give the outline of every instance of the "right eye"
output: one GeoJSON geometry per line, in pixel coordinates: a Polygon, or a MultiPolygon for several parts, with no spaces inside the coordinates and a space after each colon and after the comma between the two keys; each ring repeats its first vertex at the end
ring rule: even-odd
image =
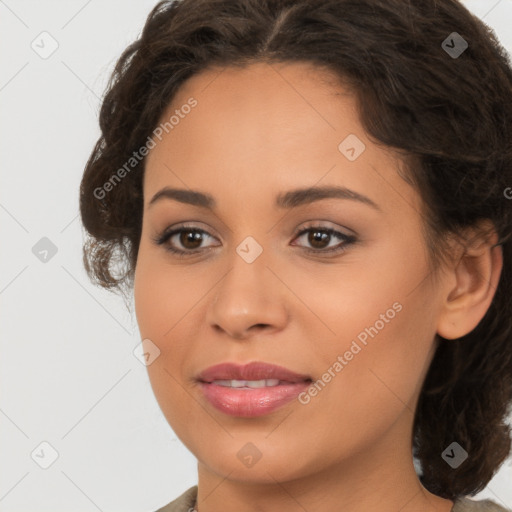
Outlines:
{"type": "Polygon", "coordinates": [[[196,254],[204,248],[199,247],[204,240],[205,234],[206,237],[215,238],[204,230],[194,227],[180,226],[171,230],[167,229],[153,240],[158,245],[163,245],[165,249],[178,256],[183,257],[196,254]],[[177,244],[181,245],[182,248],[176,248],[177,244]]]}

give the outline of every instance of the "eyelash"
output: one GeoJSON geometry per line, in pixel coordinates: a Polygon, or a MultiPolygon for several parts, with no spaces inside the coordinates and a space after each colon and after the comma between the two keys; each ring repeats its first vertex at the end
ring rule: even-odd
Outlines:
{"type": "MultiPolygon", "coordinates": [[[[321,232],[342,239],[342,243],[335,248],[327,249],[315,249],[303,248],[306,252],[318,255],[329,254],[339,254],[343,253],[348,245],[354,244],[357,240],[355,236],[342,233],[334,229],[320,226],[312,226],[301,229],[294,236],[294,240],[306,233],[311,232],[321,232]]],[[[186,232],[201,233],[210,236],[207,232],[199,228],[184,226],[180,226],[169,231],[165,231],[160,235],[152,240],[158,245],[165,245],[165,249],[180,258],[184,258],[195,255],[204,249],[188,250],[183,250],[177,249],[166,243],[172,236],[186,232]]]]}

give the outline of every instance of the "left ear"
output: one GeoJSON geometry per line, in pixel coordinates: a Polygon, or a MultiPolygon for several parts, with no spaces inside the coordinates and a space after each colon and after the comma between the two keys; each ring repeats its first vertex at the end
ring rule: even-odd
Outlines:
{"type": "Polygon", "coordinates": [[[472,228],[469,235],[473,235],[471,241],[466,237],[466,245],[455,259],[448,272],[449,277],[447,286],[443,296],[443,302],[438,320],[437,333],[444,338],[449,339],[459,338],[471,332],[479,323],[489,308],[498,285],[503,263],[502,246],[496,245],[498,236],[489,220],[478,228],[472,228]]]}

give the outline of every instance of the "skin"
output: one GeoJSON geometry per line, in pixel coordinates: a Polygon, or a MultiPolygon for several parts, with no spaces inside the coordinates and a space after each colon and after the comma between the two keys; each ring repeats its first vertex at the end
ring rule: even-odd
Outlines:
{"type": "Polygon", "coordinates": [[[198,508],[200,512],[332,510],[397,512],[450,512],[453,502],[431,494],[418,481],[411,453],[412,422],[420,389],[440,335],[451,340],[472,331],[490,305],[502,267],[501,247],[490,249],[495,237],[471,247],[463,258],[454,243],[454,258],[433,281],[422,231],[421,200],[417,191],[397,174],[401,161],[390,151],[371,142],[361,126],[352,96],[325,73],[306,64],[254,64],[243,68],[212,68],[187,80],[161,119],[166,119],[192,96],[199,102],[149,153],[145,167],[143,224],[134,285],[136,314],[142,338],[150,338],[162,353],[148,368],[150,380],[163,414],[179,438],[198,459],[198,508]],[[257,418],[231,417],[213,408],[204,398],[194,377],[203,369],[222,362],[268,361],[320,379],[364,329],[374,325],[396,302],[403,307],[306,406],[295,400],[270,414],[257,418]],[[380,210],[353,200],[330,198],[288,210],[274,207],[275,196],[288,190],[317,185],[345,186],[372,199],[380,210]],[[167,242],[186,252],[199,248],[200,253],[180,259],[152,240],[166,229],[184,222],[206,231],[200,243],[191,243],[177,235],[167,242]],[[168,199],[148,203],[164,187],[192,189],[213,195],[218,204],[214,211],[168,199]],[[321,252],[343,243],[336,235],[319,244],[306,234],[296,237],[297,230],[310,226],[331,227],[343,233],[356,234],[357,241],[338,254],[321,252]],[[348,134],[355,134],[367,147],[355,161],[349,161],[337,147],[348,134]],[[248,236],[252,236],[264,251],[249,265],[235,249],[248,236]],[[247,468],[236,455],[249,442],[261,452],[260,461],[247,468]]]}

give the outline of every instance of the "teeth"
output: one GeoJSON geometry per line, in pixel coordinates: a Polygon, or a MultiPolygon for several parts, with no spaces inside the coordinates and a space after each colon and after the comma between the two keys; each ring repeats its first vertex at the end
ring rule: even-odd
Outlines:
{"type": "Polygon", "coordinates": [[[263,380],[215,380],[211,383],[222,386],[236,388],[240,388],[244,387],[255,388],[272,387],[278,385],[280,381],[277,379],[267,379],[263,380]]]}

